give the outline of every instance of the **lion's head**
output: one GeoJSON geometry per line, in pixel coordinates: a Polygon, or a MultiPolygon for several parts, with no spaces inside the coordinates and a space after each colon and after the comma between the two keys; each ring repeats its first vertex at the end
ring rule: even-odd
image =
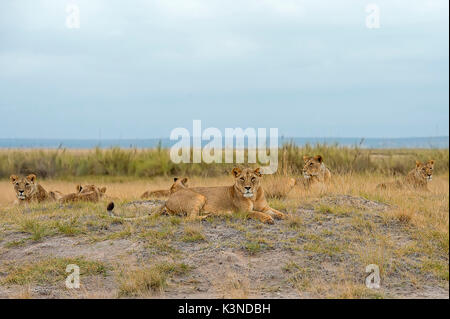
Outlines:
{"type": "Polygon", "coordinates": [[[262,175],[260,168],[253,169],[245,168],[247,169],[234,168],[232,172],[235,179],[235,183],[234,185],[235,189],[241,193],[244,197],[248,198],[252,198],[257,192],[260,187],[260,183],[262,175]]]}
{"type": "Polygon", "coordinates": [[[16,197],[20,200],[26,200],[30,198],[37,190],[36,175],[32,174],[31,174],[26,177],[19,177],[15,175],[11,175],[10,178],[11,183],[13,184],[16,195],[16,197]]]}
{"type": "Polygon", "coordinates": [[[76,188],[78,194],[96,193],[98,194],[100,198],[106,193],[106,187],[98,187],[92,184],[90,185],[84,185],[86,186],[77,185],[76,188]]]}
{"type": "Polygon", "coordinates": [[[187,185],[188,179],[189,178],[174,178],[174,182],[171,187],[170,190],[170,194],[172,194],[178,191],[178,190],[188,188],[188,183],[187,185]]]}
{"type": "Polygon", "coordinates": [[[312,177],[317,176],[319,175],[323,165],[323,158],[321,155],[317,155],[313,157],[309,156],[304,156],[303,159],[305,163],[305,164],[302,171],[303,173],[304,178],[308,179],[312,177]]]}
{"type": "Polygon", "coordinates": [[[432,178],[435,160],[429,160],[429,161],[425,163],[421,163],[420,161],[416,161],[415,174],[417,177],[428,182],[432,180],[432,178]]]}

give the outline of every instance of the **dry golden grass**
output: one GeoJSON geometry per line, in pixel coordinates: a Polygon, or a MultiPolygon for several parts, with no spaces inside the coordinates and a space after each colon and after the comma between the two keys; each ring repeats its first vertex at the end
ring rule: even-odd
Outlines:
{"type": "Polygon", "coordinates": [[[121,272],[118,279],[119,283],[119,296],[123,297],[130,296],[140,296],[153,293],[154,292],[162,292],[165,287],[170,276],[178,275],[182,275],[189,271],[189,267],[183,264],[166,263],[168,262],[150,266],[152,267],[145,267],[129,270],[125,270],[121,272]]]}
{"type": "MultiPolygon", "coordinates": [[[[441,243],[448,246],[449,222],[449,192],[448,173],[436,176],[429,186],[429,192],[409,189],[396,189],[380,190],[376,189],[376,185],[384,181],[393,179],[384,176],[371,174],[334,176],[331,185],[317,185],[309,189],[297,186],[287,194],[286,198],[270,200],[270,204],[275,208],[290,211],[295,210],[298,206],[310,204],[322,197],[343,194],[357,196],[390,204],[393,207],[384,214],[384,218],[388,221],[393,219],[427,232],[434,233],[437,238],[447,239],[447,244],[441,243]]],[[[107,195],[109,199],[129,200],[138,199],[145,190],[165,189],[170,187],[172,178],[156,178],[149,181],[141,180],[122,180],[110,181],[98,178],[76,180],[72,182],[52,180],[46,180],[39,182],[48,190],[58,190],[64,193],[73,192],[77,183],[84,184],[93,183],[107,187],[107,195]]],[[[209,185],[213,186],[230,185],[234,180],[229,176],[211,178],[205,177],[190,177],[190,187],[209,185]]],[[[9,181],[0,181],[0,208],[11,207],[15,199],[13,188],[9,181]]],[[[295,224],[301,224],[300,220],[294,221],[290,220],[295,224]]]]}
{"type": "Polygon", "coordinates": [[[221,294],[221,298],[228,299],[246,299],[250,297],[250,287],[249,280],[246,274],[236,273],[235,271],[227,270],[223,277],[222,277],[220,281],[214,284],[216,290],[221,294]]]}

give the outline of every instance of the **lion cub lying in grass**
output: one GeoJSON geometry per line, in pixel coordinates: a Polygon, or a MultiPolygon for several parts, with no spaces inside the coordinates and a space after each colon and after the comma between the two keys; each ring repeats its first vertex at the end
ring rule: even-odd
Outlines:
{"type": "Polygon", "coordinates": [[[66,203],[82,201],[87,202],[97,202],[105,195],[106,191],[106,187],[100,188],[94,185],[84,185],[86,186],[76,185],[76,193],[71,193],[64,196],[59,200],[62,203],[66,203]]]}
{"type": "Polygon", "coordinates": [[[428,184],[432,179],[435,161],[430,159],[427,163],[421,163],[420,161],[416,161],[416,165],[414,169],[409,172],[402,180],[398,180],[394,182],[378,184],[377,189],[398,188],[409,187],[417,189],[428,190],[428,184]]]}
{"type": "Polygon", "coordinates": [[[16,175],[11,175],[10,180],[14,187],[14,189],[17,199],[14,204],[18,204],[34,202],[55,201],[61,198],[62,194],[57,191],[53,191],[47,192],[36,180],[37,178],[35,174],[31,174],[26,177],[20,177],[16,175]]]}
{"type": "Polygon", "coordinates": [[[165,207],[167,212],[177,214],[184,213],[192,218],[196,217],[214,215],[229,215],[235,212],[242,212],[247,213],[248,218],[255,219],[265,223],[274,224],[274,218],[279,219],[284,219],[286,215],[272,208],[270,208],[266,201],[264,191],[260,184],[262,175],[259,168],[255,169],[246,169],[234,168],[232,172],[235,179],[233,186],[203,187],[187,188],[187,179],[176,180],[170,191],[171,193],[165,207]]]}

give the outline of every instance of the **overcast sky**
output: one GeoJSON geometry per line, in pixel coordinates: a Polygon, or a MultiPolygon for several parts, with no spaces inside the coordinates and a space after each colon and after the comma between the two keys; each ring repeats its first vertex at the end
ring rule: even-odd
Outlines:
{"type": "Polygon", "coordinates": [[[449,126],[448,91],[449,65],[448,0],[325,1],[309,0],[52,0],[0,0],[0,138],[99,138],[137,138],[168,137],[174,127],[185,127],[192,131],[192,120],[201,119],[205,127],[277,127],[282,135],[301,137],[397,137],[448,135],[449,126]],[[366,28],[366,6],[374,2],[380,7],[380,29],[366,28]],[[71,29],[66,26],[67,4],[77,4],[80,11],[80,29],[71,29]]]}

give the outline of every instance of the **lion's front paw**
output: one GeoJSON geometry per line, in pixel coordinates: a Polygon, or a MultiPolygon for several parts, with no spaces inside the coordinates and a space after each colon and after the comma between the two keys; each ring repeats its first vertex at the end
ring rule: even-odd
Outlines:
{"type": "Polygon", "coordinates": [[[266,216],[268,217],[264,217],[262,220],[264,223],[269,224],[274,224],[274,219],[270,216],[266,216]]]}
{"type": "Polygon", "coordinates": [[[269,214],[276,219],[286,219],[287,217],[287,215],[283,213],[276,211],[271,210],[267,212],[269,214]]]}
{"type": "Polygon", "coordinates": [[[276,218],[281,219],[287,219],[288,215],[287,217],[287,214],[282,213],[278,213],[276,216],[276,218]]]}

